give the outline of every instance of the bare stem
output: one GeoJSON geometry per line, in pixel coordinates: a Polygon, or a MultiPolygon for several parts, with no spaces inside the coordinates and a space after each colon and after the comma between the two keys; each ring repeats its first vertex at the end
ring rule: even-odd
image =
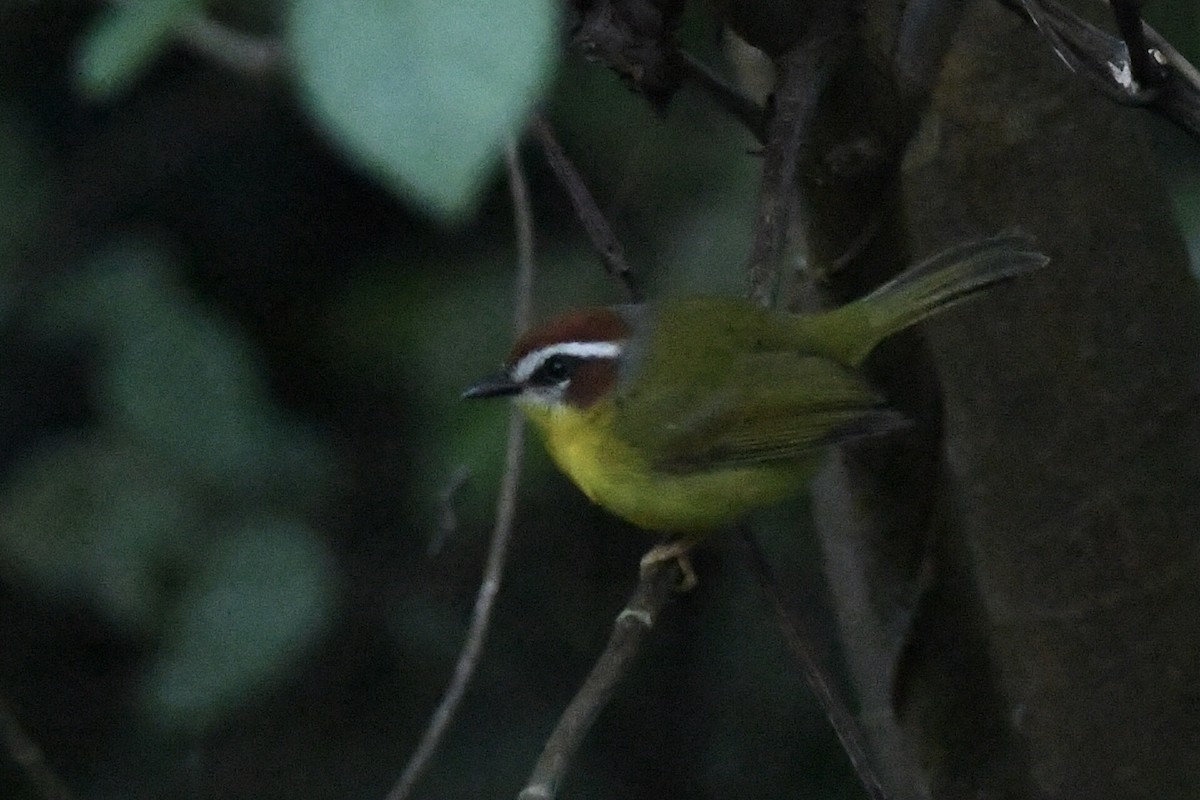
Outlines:
{"type": "Polygon", "coordinates": [[[0,737],[11,761],[19,767],[36,794],[42,800],[74,800],[74,796],[62,780],[46,761],[41,749],[24,728],[5,698],[0,697],[0,737]]]}
{"type": "Polygon", "coordinates": [[[830,0],[820,4],[809,31],[799,44],[780,58],[777,64],[779,79],[774,113],[767,125],[762,184],[759,192],[754,229],[754,240],[748,267],[750,300],[765,308],[772,304],[787,249],[788,232],[796,195],[796,183],[799,160],[809,137],[820,99],[836,65],[847,52],[849,43],[849,4],[830,0]]]}
{"type": "Polygon", "coordinates": [[[559,785],[580,745],[601,711],[614,694],[617,685],[630,669],[657,617],[678,584],[681,575],[677,562],[669,561],[656,564],[644,570],[632,596],[616,619],[607,645],[580,688],[559,719],[530,775],[526,787],[518,794],[518,800],[549,800],[556,796],[559,785]]]}
{"type": "Polygon", "coordinates": [[[531,321],[534,265],[534,231],[532,205],[528,185],[520,160],[516,142],[510,139],[506,146],[505,157],[511,195],[514,208],[514,222],[517,239],[518,267],[516,278],[513,329],[518,336],[527,329],[531,321]]]}
{"type": "Polygon", "coordinates": [[[685,78],[706,91],[716,104],[735,118],[762,144],[766,139],[766,112],[762,107],[689,53],[681,51],[680,66],[685,78]]]}
{"type": "MultiPolygon", "coordinates": [[[[502,477],[491,542],[481,584],[476,599],[469,628],[450,683],[434,712],[419,744],[396,783],[387,796],[387,800],[405,800],[424,773],[460,705],[478,664],[489,626],[495,599],[500,587],[511,535],[524,446],[524,422],[519,411],[514,406],[509,417],[504,473],[502,477]]],[[[518,265],[514,311],[514,327],[521,331],[528,325],[531,303],[533,266],[533,225],[527,185],[514,142],[510,141],[506,149],[506,161],[513,200],[518,247],[518,265]]]]}
{"type": "Polygon", "coordinates": [[[1142,106],[1170,120],[1195,138],[1200,138],[1200,72],[1152,28],[1139,19],[1135,47],[1140,50],[1147,46],[1151,49],[1134,58],[1150,57],[1155,63],[1149,66],[1142,58],[1142,72],[1150,71],[1154,78],[1149,84],[1139,80],[1125,40],[1103,31],[1056,0],[1005,0],[1005,5],[1024,14],[1034,24],[1067,66],[1090,81],[1093,86],[1112,100],[1122,104],[1142,106]],[[1129,75],[1120,67],[1124,65],[1129,67],[1129,75]]]}
{"type": "Polygon", "coordinates": [[[438,529],[431,538],[426,549],[426,555],[431,558],[437,556],[445,542],[455,535],[458,529],[458,517],[456,507],[456,501],[459,494],[470,481],[470,470],[464,465],[460,465],[452,474],[445,487],[440,493],[438,499],[438,529]]]}
{"type": "Polygon", "coordinates": [[[542,147],[547,161],[569,198],[594,247],[601,259],[607,272],[621,282],[632,302],[641,302],[642,296],[635,282],[623,248],[588,189],[582,177],[558,141],[549,123],[542,114],[536,113],[531,121],[531,131],[542,147]]]}
{"type": "Polygon", "coordinates": [[[743,527],[741,532],[751,557],[751,562],[761,587],[769,600],[786,643],[840,743],[861,783],[872,800],[888,800],[889,796],[874,769],[864,743],[866,738],[856,719],[834,690],[828,668],[808,644],[816,639],[816,626],[786,605],[765,555],[750,531],[743,527]]]}

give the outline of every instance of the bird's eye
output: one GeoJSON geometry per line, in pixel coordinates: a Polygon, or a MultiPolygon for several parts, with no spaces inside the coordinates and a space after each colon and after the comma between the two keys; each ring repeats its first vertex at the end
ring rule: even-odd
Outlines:
{"type": "Polygon", "coordinates": [[[571,375],[573,366],[572,359],[562,355],[552,355],[536,370],[534,377],[536,382],[546,385],[558,384],[569,379],[571,375]]]}

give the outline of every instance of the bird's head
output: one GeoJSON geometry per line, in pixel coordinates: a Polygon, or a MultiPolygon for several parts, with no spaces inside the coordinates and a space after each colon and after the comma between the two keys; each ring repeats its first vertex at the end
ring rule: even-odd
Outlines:
{"type": "Polygon", "coordinates": [[[466,399],[511,396],[528,409],[551,411],[588,408],[612,392],[617,384],[619,365],[631,332],[626,316],[616,309],[594,308],[565,314],[526,332],[515,343],[501,371],[478,382],[463,392],[466,399]]]}

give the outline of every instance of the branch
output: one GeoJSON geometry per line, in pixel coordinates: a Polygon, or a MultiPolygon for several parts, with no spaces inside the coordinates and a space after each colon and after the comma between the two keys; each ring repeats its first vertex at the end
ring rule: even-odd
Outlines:
{"type": "Polygon", "coordinates": [[[438,528],[435,534],[431,537],[426,549],[426,556],[432,558],[438,554],[446,541],[456,534],[458,527],[458,517],[456,509],[456,501],[460,491],[470,482],[470,470],[464,465],[460,465],[452,474],[445,487],[439,495],[438,502],[438,528]]]}
{"type": "Polygon", "coordinates": [[[11,761],[19,767],[36,793],[40,800],[74,800],[74,796],[63,781],[46,761],[43,752],[24,728],[5,698],[0,697],[0,737],[11,761]]]}
{"type": "Polygon", "coordinates": [[[775,111],[767,126],[767,140],[764,150],[763,180],[760,188],[754,228],[754,241],[748,266],[751,301],[766,308],[772,304],[787,246],[787,236],[796,194],[797,168],[801,154],[809,138],[821,96],[830,79],[836,65],[849,50],[850,9],[848,4],[835,0],[820,2],[810,28],[801,43],[780,58],[777,65],[779,76],[775,111]]]}
{"type": "MultiPolygon", "coordinates": [[[[497,505],[495,523],[482,582],[476,598],[468,631],[450,683],[430,719],[428,727],[400,777],[387,796],[387,800],[405,800],[424,773],[458,708],[477,666],[487,634],[495,599],[500,586],[511,536],[524,442],[524,424],[520,411],[514,407],[510,411],[504,470],[497,505]]],[[[513,202],[518,248],[518,267],[513,327],[520,333],[528,326],[531,304],[533,265],[533,225],[527,184],[519,160],[515,144],[511,140],[506,147],[506,159],[513,202]]]]}
{"type": "MultiPolygon", "coordinates": [[[[867,271],[861,267],[885,268],[899,258],[885,243],[900,239],[893,206],[897,191],[899,154],[917,115],[909,110],[920,104],[939,70],[940,57],[957,21],[957,0],[914,0],[906,9],[895,51],[896,69],[903,92],[898,98],[895,84],[870,67],[872,47],[857,31],[851,3],[825,2],[817,7],[820,15],[805,40],[778,62],[779,86],[769,134],[750,269],[750,297],[760,305],[769,305],[784,264],[794,205],[811,210],[804,224],[809,255],[827,265],[839,260],[856,262],[851,281],[867,271]],[[835,78],[839,87],[854,86],[856,94],[826,90],[835,78]],[[812,167],[799,175],[800,162],[812,167]],[[849,60],[852,47],[862,49],[849,60]],[[846,160],[838,150],[854,155],[846,160]]],[[[873,752],[868,755],[863,728],[871,724],[855,717],[833,692],[829,672],[813,654],[813,625],[804,618],[792,619],[762,559],[756,553],[757,571],[774,609],[780,629],[865,790],[873,799],[896,795],[907,798],[929,797],[918,774],[908,768],[914,759],[891,745],[892,738],[872,737],[873,752]],[[888,781],[886,792],[880,774],[888,781]]]]}
{"type": "Polygon", "coordinates": [[[1145,85],[1134,79],[1134,60],[1142,65],[1142,72],[1148,71],[1141,57],[1131,58],[1124,40],[1100,30],[1055,0],[1006,0],[1005,5],[1021,12],[1034,23],[1064,63],[1074,71],[1083,75],[1101,93],[1118,103],[1144,107],[1172,121],[1194,137],[1200,138],[1200,72],[1152,28],[1139,20],[1144,38],[1150,49],[1147,54],[1162,70],[1150,70],[1155,76],[1155,83],[1145,85]]]}
{"type": "Polygon", "coordinates": [[[745,95],[712,70],[704,63],[685,51],[680,51],[679,64],[682,76],[707,92],[717,105],[736,119],[761,143],[765,143],[767,139],[766,123],[767,117],[766,110],[753,100],[745,95]]]}
{"type": "Polygon", "coordinates": [[[1111,0],[1110,4],[1118,29],[1125,43],[1132,79],[1138,83],[1148,86],[1161,84],[1166,76],[1164,65],[1159,64],[1152,55],[1152,49],[1147,41],[1138,6],[1142,0],[1111,0]]]}
{"type": "Polygon", "coordinates": [[[532,771],[526,786],[518,795],[518,800],[550,800],[556,796],[558,787],[580,745],[601,711],[613,695],[617,685],[629,670],[637,656],[646,637],[682,576],[676,561],[658,563],[645,569],[632,596],[616,619],[607,645],[584,682],[561,716],[532,771]]]}
{"type": "Polygon", "coordinates": [[[514,210],[514,223],[516,228],[518,261],[513,320],[514,334],[520,336],[529,327],[532,314],[532,303],[534,263],[534,238],[533,215],[529,189],[519,157],[516,143],[511,140],[506,144],[505,158],[514,210]]]}
{"type": "Polygon", "coordinates": [[[750,554],[752,567],[763,591],[767,595],[788,648],[799,665],[806,680],[839,741],[863,787],[872,800],[888,800],[889,797],[872,765],[864,743],[866,739],[856,719],[834,690],[828,677],[830,670],[813,651],[808,643],[816,640],[816,625],[809,623],[805,616],[795,613],[785,604],[772,570],[758,542],[748,528],[742,527],[741,532],[750,554]]]}
{"type": "Polygon", "coordinates": [[[544,152],[547,162],[568,195],[579,219],[585,229],[607,272],[621,282],[632,302],[641,302],[643,298],[634,280],[632,271],[626,259],[624,250],[588,189],[582,177],[568,157],[555,136],[552,128],[542,114],[535,112],[531,124],[531,130],[544,152]]]}

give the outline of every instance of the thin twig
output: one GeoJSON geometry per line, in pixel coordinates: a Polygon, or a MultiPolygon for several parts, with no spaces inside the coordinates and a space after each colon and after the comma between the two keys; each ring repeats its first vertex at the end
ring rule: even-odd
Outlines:
{"type": "Polygon", "coordinates": [[[1120,72],[1119,66],[1128,61],[1124,42],[1104,32],[1072,13],[1057,15],[1053,12],[1066,10],[1038,0],[1020,0],[1022,10],[1049,43],[1058,57],[1071,71],[1084,77],[1096,88],[1111,99],[1121,104],[1139,104],[1148,102],[1150,95],[1131,78],[1123,84],[1117,77],[1120,72]]]}
{"type": "Polygon", "coordinates": [[[742,527],[741,534],[751,557],[751,563],[760,585],[770,602],[787,645],[830,724],[862,785],[873,800],[887,800],[890,796],[883,786],[873,767],[864,743],[866,738],[856,719],[834,690],[828,677],[829,669],[813,651],[808,643],[816,640],[816,625],[810,623],[802,614],[796,613],[785,604],[771,568],[759,544],[748,528],[742,527]]]}
{"type": "Polygon", "coordinates": [[[548,164],[567,193],[574,208],[607,272],[621,282],[632,302],[641,302],[642,297],[620,243],[588,189],[581,175],[570,160],[559,143],[549,123],[541,113],[534,113],[530,128],[543,150],[548,164]]]}
{"type": "MultiPolygon", "coordinates": [[[[881,532],[868,507],[868,497],[876,491],[857,469],[850,466],[844,453],[836,452],[813,482],[813,521],[819,533],[826,575],[841,636],[840,647],[851,682],[856,687],[859,726],[866,729],[875,766],[883,773],[886,784],[899,800],[931,800],[929,776],[897,718],[894,691],[897,670],[913,621],[913,610],[922,591],[919,587],[882,602],[872,591],[872,576],[879,577],[870,553],[877,545],[881,532]]],[[[916,535],[927,538],[930,532],[921,529],[916,535]]]]}
{"type": "Polygon", "coordinates": [[[734,117],[761,143],[766,142],[766,112],[764,108],[741,92],[713,71],[708,66],[685,51],[680,51],[679,63],[683,76],[707,92],[717,105],[734,117]]]}
{"type": "Polygon", "coordinates": [[[798,45],[780,58],[777,64],[779,79],[774,113],[767,126],[767,140],[764,150],[763,178],[759,193],[754,229],[754,240],[748,265],[750,300],[766,308],[772,304],[787,249],[787,236],[796,194],[796,182],[799,159],[809,137],[820,99],[837,64],[849,50],[850,4],[833,1],[819,3],[808,33],[798,45]]]}
{"type": "Polygon", "coordinates": [[[616,619],[607,645],[578,691],[559,719],[530,775],[526,787],[518,794],[518,800],[550,800],[556,796],[559,785],[580,745],[601,711],[611,698],[620,680],[626,675],[636,658],[646,637],[681,578],[681,572],[675,560],[656,564],[644,571],[632,596],[616,619]]]}
{"type": "MultiPolygon", "coordinates": [[[[524,422],[519,410],[513,407],[509,417],[504,473],[501,482],[494,527],[483,577],[476,599],[469,628],[450,683],[432,716],[424,735],[397,782],[387,796],[387,800],[405,800],[423,774],[459,706],[477,666],[487,634],[494,602],[500,586],[511,536],[524,446],[524,422]]],[[[506,149],[506,159],[513,202],[518,248],[518,265],[514,311],[514,328],[521,332],[528,326],[531,306],[533,263],[533,225],[528,189],[514,142],[510,141],[506,149]]]]}
{"type": "Polygon", "coordinates": [[[457,533],[458,525],[458,516],[456,506],[458,495],[470,480],[470,470],[464,465],[460,465],[452,474],[445,487],[439,494],[438,501],[438,525],[437,530],[430,540],[426,550],[426,555],[431,558],[436,556],[446,542],[457,533]]]}
{"type": "Polygon", "coordinates": [[[517,237],[518,268],[516,277],[513,328],[514,335],[522,335],[529,326],[532,317],[534,260],[534,228],[532,206],[528,185],[520,160],[516,142],[510,139],[506,146],[505,157],[511,195],[514,208],[514,221],[517,237]]]}
{"type": "Polygon", "coordinates": [[[1125,44],[1133,80],[1142,85],[1149,86],[1158,85],[1165,79],[1166,75],[1163,65],[1158,64],[1152,57],[1150,47],[1147,43],[1142,21],[1137,3],[1126,0],[1111,0],[1110,4],[1118,29],[1125,44]]]}
{"type": "Polygon", "coordinates": [[[1004,4],[1032,21],[1067,66],[1087,79],[1099,91],[1117,103],[1144,107],[1170,120],[1196,138],[1200,138],[1200,71],[1150,26],[1141,21],[1141,33],[1151,50],[1150,55],[1163,70],[1152,69],[1155,80],[1149,84],[1136,80],[1125,41],[1098,28],[1056,0],[1004,0],[1004,4]]]}
{"type": "MultiPolygon", "coordinates": [[[[820,4],[817,18],[802,42],[779,60],[775,113],[769,124],[755,227],[755,237],[749,265],[750,300],[764,307],[771,305],[783,264],[795,198],[799,159],[810,137],[822,95],[836,67],[849,51],[851,41],[848,3],[828,2],[820,4]]],[[[807,642],[815,640],[815,626],[808,625],[804,631],[782,601],[767,561],[748,531],[743,531],[758,578],[771,602],[781,631],[864,788],[874,800],[884,800],[888,797],[871,764],[858,723],[832,689],[827,670],[814,655],[807,642]]]]}
{"type": "Polygon", "coordinates": [[[5,698],[0,696],[0,738],[3,742],[3,746],[12,762],[18,766],[40,800],[74,800],[74,795],[47,762],[41,749],[24,728],[5,698]]]}

